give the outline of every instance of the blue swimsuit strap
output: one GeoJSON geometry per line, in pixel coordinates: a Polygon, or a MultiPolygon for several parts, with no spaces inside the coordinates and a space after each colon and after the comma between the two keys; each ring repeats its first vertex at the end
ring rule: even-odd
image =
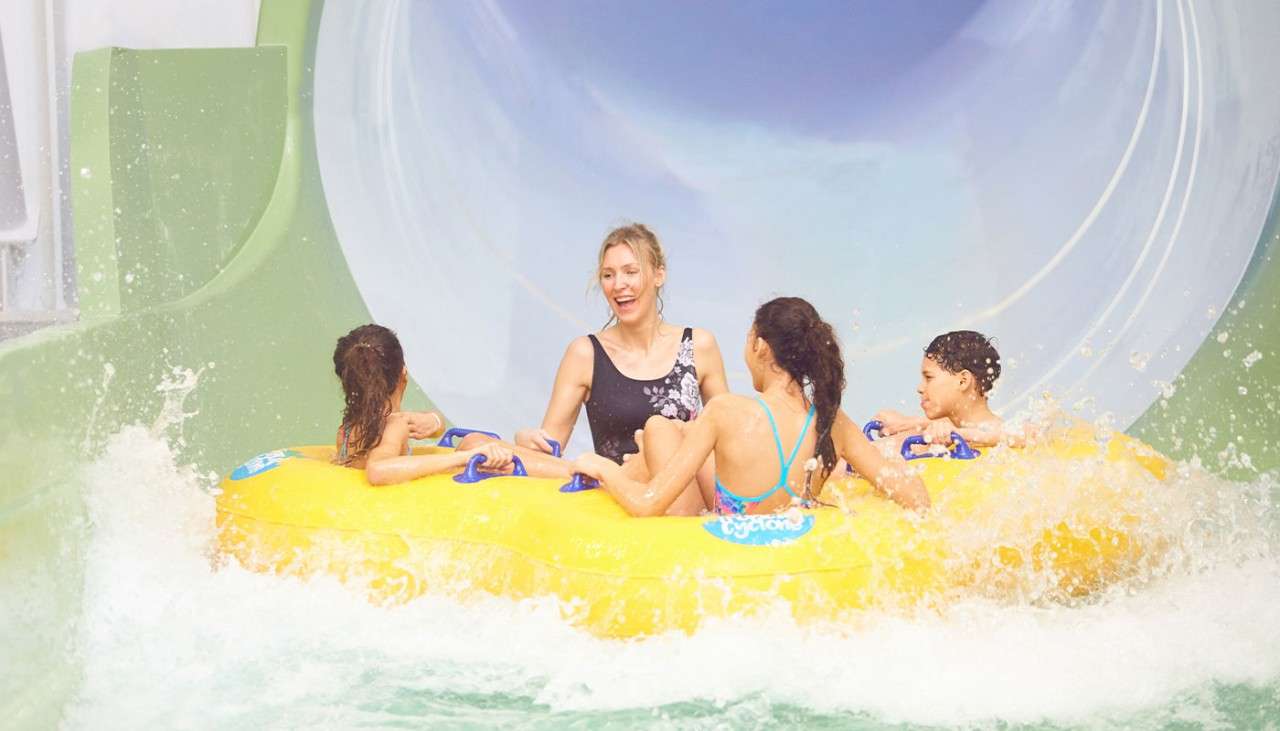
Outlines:
{"type": "Polygon", "coordinates": [[[795,459],[804,440],[815,413],[814,405],[809,408],[802,430],[789,458],[784,459],[782,446],[777,425],[773,415],[767,404],[758,395],[756,399],[765,411],[771,425],[776,446],[781,470],[778,482],[772,487],[761,495],[753,497],[748,497],[737,495],[724,486],[716,475],[716,488],[732,499],[744,502],[753,503],[762,501],[768,498],[780,488],[785,488],[788,493],[794,497],[800,497],[793,492],[787,483],[787,479],[790,467],[795,459]]]}

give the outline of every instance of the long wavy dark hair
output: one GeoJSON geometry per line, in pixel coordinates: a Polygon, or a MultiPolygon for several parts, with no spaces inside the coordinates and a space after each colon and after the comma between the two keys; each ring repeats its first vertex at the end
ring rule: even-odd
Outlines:
{"type": "Polygon", "coordinates": [[[345,402],[342,424],[348,445],[346,464],[367,454],[381,439],[390,411],[390,399],[398,385],[404,368],[403,349],[393,330],[374,324],[368,324],[357,327],[338,340],[333,357],[335,372],[341,381],[345,402]]]}
{"type": "Polygon", "coordinates": [[[831,432],[845,386],[844,363],[839,343],[832,326],[824,321],[808,301],[795,297],[780,297],[765,303],[757,309],[753,323],[755,334],[769,344],[778,365],[804,389],[805,395],[815,407],[817,443],[815,453],[820,458],[822,475],[827,475],[837,462],[831,432]]]}

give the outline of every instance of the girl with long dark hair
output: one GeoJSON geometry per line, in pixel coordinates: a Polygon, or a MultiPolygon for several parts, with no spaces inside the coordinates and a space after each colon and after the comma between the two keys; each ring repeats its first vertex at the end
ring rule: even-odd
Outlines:
{"type": "Polygon", "coordinates": [[[663,515],[680,495],[698,485],[705,509],[727,514],[771,512],[814,499],[841,455],[890,497],[911,508],[927,507],[928,496],[919,480],[897,469],[873,448],[839,408],[845,383],[843,358],[834,331],[805,299],[785,296],[766,303],[756,311],[743,354],[757,394],[753,397],[725,394],[710,400],[700,418],[679,428],[659,416],[647,420],[641,453],[651,477],[647,482],[634,479],[635,473],[597,455],[584,455],[575,464],[576,470],[601,481],[604,488],[633,516],[663,515]],[[716,475],[710,490],[697,484],[696,472],[713,453],[716,475]],[[804,467],[811,459],[817,464],[811,475],[804,467]]]}
{"type": "MultiPolygon", "coordinates": [[[[382,485],[408,481],[425,475],[456,470],[464,466],[476,453],[486,456],[480,469],[506,472],[512,461],[513,446],[490,440],[472,448],[465,442],[455,453],[412,455],[409,449],[408,439],[426,439],[443,433],[445,422],[440,413],[401,411],[402,400],[408,381],[401,344],[393,331],[380,325],[369,324],[357,327],[338,340],[333,356],[335,372],[341,381],[345,403],[342,421],[337,433],[335,463],[364,470],[371,485],[382,485]]],[[[567,462],[539,453],[519,451],[531,476],[563,477],[569,474],[567,462]]]]}

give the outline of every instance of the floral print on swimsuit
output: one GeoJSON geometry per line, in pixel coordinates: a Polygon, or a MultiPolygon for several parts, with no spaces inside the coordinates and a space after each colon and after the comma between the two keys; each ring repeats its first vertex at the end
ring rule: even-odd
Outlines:
{"type": "Polygon", "coordinates": [[[702,408],[701,394],[694,364],[694,352],[692,339],[688,338],[681,341],[674,367],[661,384],[643,387],[643,392],[648,397],[653,413],[669,418],[687,422],[695,418],[702,408]]]}

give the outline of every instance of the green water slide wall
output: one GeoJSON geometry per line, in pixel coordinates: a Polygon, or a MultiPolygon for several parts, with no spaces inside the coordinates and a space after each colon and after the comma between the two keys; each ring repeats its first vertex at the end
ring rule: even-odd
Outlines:
{"type": "MultiPolygon", "coordinates": [[[[340,406],[328,362],[334,337],[369,316],[347,270],[327,213],[319,176],[310,108],[312,63],[320,0],[263,0],[256,49],[136,51],[108,48],[78,56],[73,69],[71,170],[81,321],[0,344],[0,665],[0,726],[51,728],[78,680],[74,649],[82,594],[86,523],[80,470],[104,437],[125,424],[154,421],[165,395],[156,388],[175,367],[203,370],[176,440],[183,460],[218,472],[265,448],[329,438],[340,406]]],[[[1153,406],[1133,430],[1174,455],[1201,454],[1207,466],[1239,475],[1250,473],[1227,446],[1233,442],[1261,470],[1280,468],[1277,340],[1280,293],[1280,221],[1274,211],[1252,264],[1230,308],[1185,371],[1174,394],[1153,406]],[[1239,362],[1255,350],[1264,356],[1247,369],[1239,362]]],[[[415,405],[430,406],[416,388],[409,397],[415,405]]]]}
{"type": "Polygon", "coordinates": [[[1280,194],[1278,190],[1249,266],[1225,312],[1173,385],[1173,394],[1154,403],[1129,431],[1167,453],[1182,458],[1199,457],[1206,468],[1234,479],[1255,479],[1259,473],[1280,469],[1280,194]]]}
{"type": "MultiPolygon", "coordinates": [[[[0,727],[53,727],[78,678],[74,649],[82,592],[86,526],[81,470],[103,438],[128,423],[154,423],[165,397],[157,388],[175,368],[204,369],[184,408],[190,415],[171,433],[184,461],[221,472],[268,447],[331,439],[341,405],[329,361],[336,336],[370,318],[346,267],[324,204],[311,121],[311,63],[320,5],[307,0],[263,0],[256,48],[140,51],[108,48],[76,56],[71,97],[71,174],[81,320],[0,344],[0,681],[0,727]]],[[[430,406],[415,386],[408,399],[414,406],[430,406]]]]}

